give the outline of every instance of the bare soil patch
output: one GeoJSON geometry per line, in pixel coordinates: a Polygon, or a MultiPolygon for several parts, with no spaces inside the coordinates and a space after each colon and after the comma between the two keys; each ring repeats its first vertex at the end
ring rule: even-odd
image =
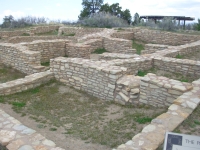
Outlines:
{"type": "Polygon", "coordinates": [[[149,124],[152,119],[164,112],[166,112],[166,109],[143,106],[136,107],[132,106],[123,106],[107,101],[100,100],[83,92],[76,90],[54,80],[52,80],[47,84],[40,86],[40,87],[23,92],[7,96],[0,96],[0,101],[1,103],[0,108],[29,127],[34,129],[56,143],[59,146],[65,149],[75,150],[79,149],[84,150],[106,150],[126,142],[142,130],[145,125],[149,124]]]}
{"type": "Polygon", "coordinates": [[[0,63],[0,83],[5,83],[3,82],[11,81],[16,79],[23,78],[26,76],[25,74],[18,71],[17,70],[10,67],[4,65],[0,63]]]}

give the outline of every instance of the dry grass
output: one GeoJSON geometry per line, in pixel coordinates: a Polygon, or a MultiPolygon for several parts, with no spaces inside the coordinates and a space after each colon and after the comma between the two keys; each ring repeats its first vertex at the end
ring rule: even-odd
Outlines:
{"type": "Polygon", "coordinates": [[[116,104],[112,102],[104,101],[98,99],[85,93],[66,86],[54,80],[53,80],[46,84],[34,89],[29,90],[21,93],[15,94],[8,96],[0,96],[0,103],[8,103],[12,105],[14,111],[21,114],[23,116],[28,116],[38,122],[38,128],[49,128],[47,129],[53,132],[56,132],[57,128],[62,127],[66,128],[64,134],[68,137],[72,136],[83,140],[87,143],[98,143],[110,147],[114,147],[129,140],[136,134],[141,131],[144,125],[149,123],[153,118],[167,110],[162,108],[156,109],[150,107],[142,106],[139,108],[132,106],[123,106],[116,104]]]}
{"type": "Polygon", "coordinates": [[[6,66],[2,64],[0,64],[0,83],[4,83],[8,81],[10,81],[21,78],[25,77],[25,74],[22,73],[16,70],[11,68],[11,67],[6,66]]]}

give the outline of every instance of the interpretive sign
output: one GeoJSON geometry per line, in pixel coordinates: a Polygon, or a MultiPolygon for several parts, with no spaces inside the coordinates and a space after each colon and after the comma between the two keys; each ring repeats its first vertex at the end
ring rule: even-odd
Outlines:
{"type": "Polygon", "coordinates": [[[164,146],[163,150],[200,150],[200,138],[199,136],[195,136],[191,135],[181,134],[170,132],[166,132],[164,144],[164,146]]]}

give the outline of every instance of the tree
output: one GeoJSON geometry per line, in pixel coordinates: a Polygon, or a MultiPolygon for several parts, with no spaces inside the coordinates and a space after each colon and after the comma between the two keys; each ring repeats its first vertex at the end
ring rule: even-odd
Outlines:
{"type": "Polygon", "coordinates": [[[103,3],[103,0],[83,0],[82,3],[83,9],[80,14],[79,17],[79,19],[81,19],[85,17],[87,17],[93,13],[95,13],[100,10],[101,7],[103,3]]]}
{"type": "Polygon", "coordinates": [[[130,25],[132,18],[130,12],[130,11],[131,10],[127,9],[123,11],[122,9],[123,8],[119,6],[119,3],[115,3],[111,5],[110,6],[107,2],[106,4],[102,5],[100,9],[101,12],[104,12],[102,11],[109,13],[113,15],[121,18],[127,21],[127,23],[129,23],[130,25]]]}
{"type": "Polygon", "coordinates": [[[200,31],[200,19],[198,19],[198,23],[196,23],[195,28],[196,30],[200,31]]]}
{"type": "Polygon", "coordinates": [[[102,12],[108,12],[106,13],[110,12],[109,13],[111,12],[110,7],[111,6],[107,3],[105,4],[103,4],[100,9],[99,11],[102,12]]]}
{"type": "Polygon", "coordinates": [[[3,19],[3,21],[2,28],[6,28],[11,27],[13,20],[14,22],[14,17],[11,15],[7,16],[6,15],[3,19]]]}
{"type": "Polygon", "coordinates": [[[121,18],[127,21],[129,25],[132,21],[132,17],[130,13],[130,10],[128,9],[124,10],[126,11],[122,11],[121,16],[121,18]]]}
{"type": "Polygon", "coordinates": [[[140,18],[138,13],[136,12],[134,16],[133,26],[134,25],[138,25],[140,22],[140,18]]]}

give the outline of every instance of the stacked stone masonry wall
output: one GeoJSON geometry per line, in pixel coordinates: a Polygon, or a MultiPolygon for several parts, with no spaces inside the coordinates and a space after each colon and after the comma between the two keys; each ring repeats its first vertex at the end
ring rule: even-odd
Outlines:
{"type": "Polygon", "coordinates": [[[93,50],[94,52],[94,47],[93,47],[89,45],[85,45],[81,43],[70,43],[66,45],[66,55],[69,57],[75,58],[79,58],[90,59],[90,55],[93,50]]]}
{"type": "Polygon", "coordinates": [[[116,32],[112,34],[111,37],[116,38],[124,39],[129,40],[133,40],[134,38],[134,33],[132,32],[116,32]]]}
{"type": "Polygon", "coordinates": [[[19,36],[23,34],[23,33],[27,33],[26,32],[25,30],[21,30],[17,31],[1,31],[0,34],[0,38],[6,38],[15,36],[19,36]]]}
{"type": "Polygon", "coordinates": [[[127,69],[123,67],[113,66],[111,66],[108,64],[103,63],[99,61],[93,61],[85,59],[77,58],[66,58],[60,57],[55,59],[51,59],[50,66],[51,73],[52,72],[53,72],[56,79],[66,84],[74,87],[75,88],[85,91],[90,94],[101,99],[106,100],[113,100],[114,98],[114,91],[116,86],[115,84],[117,80],[125,74],[127,69]]]}
{"type": "Polygon", "coordinates": [[[17,43],[28,42],[32,42],[38,40],[52,40],[61,39],[65,40],[63,39],[68,40],[74,40],[74,37],[72,36],[68,37],[70,36],[15,36],[17,37],[12,37],[7,40],[8,43],[14,43],[12,44],[17,43]]]}
{"type": "Polygon", "coordinates": [[[108,63],[115,66],[119,66],[127,68],[127,74],[132,75],[136,75],[138,72],[138,70],[144,71],[142,70],[147,70],[153,67],[153,62],[152,58],[146,57],[138,57],[140,58],[135,57],[137,58],[125,59],[117,59],[111,60],[106,63],[108,63]]]}
{"type": "Polygon", "coordinates": [[[155,65],[153,66],[161,70],[172,72],[180,73],[185,76],[189,76],[194,78],[198,78],[200,75],[200,61],[196,61],[185,59],[179,59],[163,57],[159,57],[161,58],[154,58],[153,64],[155,65]]]}
{"type": "Polygon", "coordinates": [[[87,34],[90,34],[103,31],[105,29],[101,28],[89,28],[75,27],[61,27],[60,26],[59,31],[60,36],[62,33],[69,34],[75,34],[75,36],[80,37],[87,34]]]}
{"type": "Polygon", "coordinates": [[[167,45],[171,45],[175,46],[177,45],[181,45],[194,42],[200,40],[200,35],[193,35],[183,34],[168,32],[164,31],[154,30],[139,28],[126,28],[125,31],[129,32],[133,32],[134,34],[134,39],[144,41],[148,43],[161,44],[167,45]]]}
{"type": "Polygon", "coordinates": [[[30,74],[43,71],[45,70],[45,67],[41,66],[40,63],[41,56],[40,52],[36,52],[28,50],[28,48],[24,46],[11,44],[5,43],[1,43],[0,46],[0,58],[1,62],[8,66],[10,66],[24,73],[29,74],[30,74]]]}
{"type": "Polygon", "coordinates": [[[90,45],[91,46],[93,50],[92,49],[91,53],[95,51],[94,50],[99,48],[103,48],[103,39],[101,38],[99,39],[89,39],[88,41],[81,43],[84,45],[90,45]]]}
{"type": "Polygon", "coordinates": [[[108,51],[111,52],[115,53],[119,53],[123,51],[126,53],[126,50],[132,49],[132,41],[130,40],[121,39],[115,38],[111,38],[105,37],[103,43],[104,48],[108,51]]]}
{"type": "Polygon", "coordinates": [[[138,57],[140,56],[136,54],[132,55],[125,54],[115,53],[108,53],[106,52],[102,54],[97,55],[99,56],[99,60],[108,60],[106,61],[117,59],[129,59],[138,57]]]}
{"type": "Polygon", "coordinates": [[[154,44],[145,44],[145,50],[153,50],[151,49],[158,50],[163,50],[168,48],[170,46],[166,45],[154,44]]]}
{"type": "Polygon", "coordinates": [[[10,37],[23,35],[21,34],[26,33],[34,33],[32,34],[39,33],[43,33],[59,29],[60,26],[37,26],[39,27],[34,27],[26,30],[22,30],[10,31],[0,31],[0,37],[4,38],[5,36],[5,38],[10,37]]]}
{"type": "Polygon", "coordinates": [[[28,32],[36,34],[39,33],[43,33],[52,31],[57,30],[61,27],[58,25],[51,25],[49,26],[42,26],[34,27],[29,30],[28,31],[28,32]]]}
{"type": "Polygon", "coordinates": [[[194,54],[198,51],[200,50],[200,41],[196,41],[198,42],[195,42],[188,44],[183,45],[175,47],[169,48],[166,50],[165,49],[166,53],[165,55],[162,56],[167,57],[177,57],[175,56],[179,54],[180,55],[194,54]],[[174,52],[169,50],[173,49],[172,50],[174,49],[175,50],[174,52]]]}
{"type": "Polygon", "coordinates": [[[164,107],[169,106],[173,103],[175,99],[182,95],[184,93],[188,91],[192,90],[192,84],[190,83],[186,83],[160,76],[156,76],[155,74],[148,73],[145,77],[141,78],[140,89],[140,97],[139,102],[157,107],[164,107]]]}
{"type": "Polygon", "coordinates": [[[141,55],[147,54],[151,54],[157,52],[159,50],[153,49],[149,50],[143,50],[141,51],[141,55]]]}
{"type": "Polygon", "coordinates": [[[21,45],[23,45],[27,46],[30,51],[36,51],[40,52],[41,56],[40,62],[41,60],[42,64],[44,62],[48,62],[51,60],[49,59],[55,58],[61,56],[65,56],[66,54],[66,44],[70,42],[71,41],[65,40],[39,40],[41,41],[36,41],[29,43],[21,43],[21,45]]]}
{"type": "Polygon", "coordinates": [[[167,112],[160,115],[154,119],[153,119],[149,125],[145,126],[141,132],[136,135],[130,140],[125,143],[126,144],[121,144],[116,150],[138,149],[155,150],[164,142],[164,140],[166,131],[167,132],[171,132],[173,131],[195,110],[200,103],[200,79],[193,82],[192,83],[193,89],[190,91],[184,93],[175,100],[172,105],[168,108],[167,112]]]}
{"type": "Polygon", "coordinates": [[[50,80],[54,78],[53,73],[52,73],[49,71],[44,71],[46,72],[42,72],[29,75],[24,78],[19,79],[15,80],[0,84],[0,95],[8,95],[20,92],[37,87],[41,85],[42,84],[46,83],[50,80]]]}

